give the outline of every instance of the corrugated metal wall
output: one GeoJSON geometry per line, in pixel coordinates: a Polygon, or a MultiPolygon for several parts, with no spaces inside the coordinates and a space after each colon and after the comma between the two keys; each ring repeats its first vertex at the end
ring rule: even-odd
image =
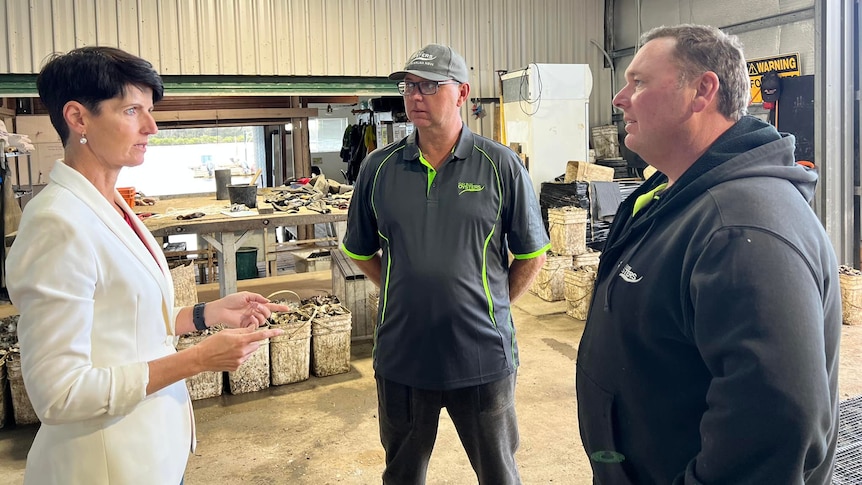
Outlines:
{"type": "Polygon", "coordinates": [[[590,63],[594,75],[593,122],[609,122],[609,74],[603,67],[601,55],[590,39],[603,43],[603,0],[75,0],[0,0],[0,24],[8,27],[0,39],[0,73],[37,73],[47,55],[86,45],[114,45],[152,61],[162,75],[384,76],[401,67],[410,53],[429,42],[449,43],[463,54],[471,67],[472,98],[498,96],[496,70],[516,70],[530,63],[590,63]]]}
{"type": "MultiPolygon", "coordinates": [[[[746,30],[736,34],[744,45],[745,55],[749,59],[799,52],[802,75],[815,75],[815,158],[820,176],[814,207],[833,243],[839,262],[849,265],[859,261],[859,221],[854,220],[859,188],[855,186],[853,173],[858,163],[858,153],[854,153],[854,139],[859,129],[859,122],[854,120],[854,104],[859,98],[853,87],[854,74],[858,69],[858,46],[853,46],[853,32],[858,30],[854,17],[859,14],[850,1],[824,0],[763,0],[757,3],[746,0],[613,0],[614,14],[614,49],[619,50],[634,47],[639,33],[657,26],[684,23],[708,24],[720,27],[736,26],[746,30]],[[640,30],[638,26],[638,5],[640,1],[640,30]]],[[[624,83],[623,73],[633,56],[616,58],[616,82],[618,87],[624,83]]]]}
{"type": "MultiPolygon", "coordinates": [[[[814,7],[814,0],[765,0],[753,3],[748,0],[641,0],[641,29],[638,31],[637,0],[614,0],[614,35],[615,50],[634,47],[639,34],[657,26],[685,23],[705,24],[720,27],[729,26],[814,7]]],[[[815,70],[815,30],[813,14],[811,19],[736,34],[744,46],[746,58],[751,59],[795,52],[800,53],[800,64],[803,75],[813,74],[815,70]]],[[[617,59],[615,84],[621,87],[624,83],[624,71],[632,57],[617,59]]]]}

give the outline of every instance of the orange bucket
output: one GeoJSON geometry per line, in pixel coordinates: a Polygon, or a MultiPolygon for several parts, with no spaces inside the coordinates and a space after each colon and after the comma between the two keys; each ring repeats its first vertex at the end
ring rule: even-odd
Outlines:
{"type": "Polygon", "coordinates": [[[136,189],[133,187],[121,187],[116,189],[130,207],[134,208],[135,204],[136,189]]]}

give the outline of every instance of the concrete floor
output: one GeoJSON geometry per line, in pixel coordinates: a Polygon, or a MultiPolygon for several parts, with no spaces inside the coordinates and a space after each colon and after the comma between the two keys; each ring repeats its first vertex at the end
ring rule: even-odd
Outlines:
{"type": "MultiPolygon", "coordinates": [[[[195,456],[190,457],[186,477],[186,485],[231,484],[379,484],[384,457],[378,438],[376,398],[369,342],[354,343],[350,373],[306,381],[239,396],[228,395],[195,402],[199,444],[195,456]]],[[[517,327],[522,365],[519,372],[516,398],[522,442],[517,457],[524,484],[590,484],[590,468],[579,441],[574,386],[574,364],[583,323],[564,315],[565,302],[547,303],[529,294],[516,303],[514,314],[517,327]]],[[[428,484],[464,484],[477,482],[450,420],[443,412],[437,442],[428,473],[428,484]]],[[[27,451],[37,430],[37,426],[0,430],[0,483],[21,483],[27,451]]],[[[842,348],[841,398],[862,394],[862,378],[854,371],[862,366],[862,327],[845,327],[842,348]]],[[[328,273],[320,272],[273,279],[240,281],[240,289],[255,289],[265,295],[282,288],[310,294],[329,285],[328,273]]],[[[201,285],[199,293],[202,300],[214,299],[217,291],[212,285],[201,285]]]]}

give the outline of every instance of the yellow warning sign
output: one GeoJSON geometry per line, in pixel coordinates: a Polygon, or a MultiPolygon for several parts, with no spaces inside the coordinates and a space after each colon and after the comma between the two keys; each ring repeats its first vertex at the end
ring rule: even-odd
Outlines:
{"type": "Polygon", "coordinates": [[[751,103],[762,103],[761,88],[761,81],[763,74],[772,71],[776,71],[780,77],[797,76],[801,76],[801,70],[799,62],[799,53],[794,53],[773,57],[769,57],[747,60],[747,65],[751,88],[751,103]]]}

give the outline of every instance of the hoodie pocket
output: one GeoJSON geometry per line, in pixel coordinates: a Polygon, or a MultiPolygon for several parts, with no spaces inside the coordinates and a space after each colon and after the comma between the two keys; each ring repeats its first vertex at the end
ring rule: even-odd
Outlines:
{"type": "Polygon", "coordinates": [[[600,387],[583,371],[581,365],[576,366],[576,383],[578,410],[578,417],[582,442],[589,459],[593,471],[595,484],[606,484],[621,485],[634,483],[623,468],[626,457],[616,446],[614,438],[613,408],[614,402],[614,395],[600,387]]]}

